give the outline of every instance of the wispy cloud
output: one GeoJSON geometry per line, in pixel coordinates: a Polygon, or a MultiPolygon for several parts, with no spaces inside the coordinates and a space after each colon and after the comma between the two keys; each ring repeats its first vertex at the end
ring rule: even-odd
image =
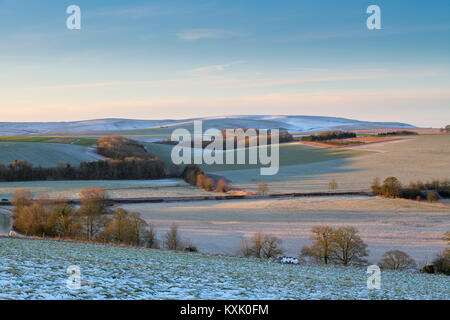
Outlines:
{"type": "Polygon", "coordinates": [[[190,70],[191,73],[197,73],[195,74],[202,73],[207,73],[219,71],[223,71],[231,66],[236,64],[243,63],[243,61],[237,61],[226,64],[220,64],[214,65],[204,66],[190,70]]]}
{"type": "Polygon", "coordinates": [[[177,33],[177,37],[182,40],[188,41],[192,41],[204,39],[217,39],[238,36],[243,35],[236,31],[217,29],[190,29],[188,30],[184,30],[177,33]]]}

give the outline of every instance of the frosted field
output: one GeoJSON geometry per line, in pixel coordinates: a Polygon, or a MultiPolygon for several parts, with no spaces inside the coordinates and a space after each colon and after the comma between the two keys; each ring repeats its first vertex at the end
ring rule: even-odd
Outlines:
{"type": "Polygon", "coordinates": [[[357,196],[359,197],[319,197],[263,200],[245,200],[211,201],[180,203],[128,204],[122,206],[131,211],[139,211],[145,219],[155,224],[160,237],[174,221],[179,226],[181,237],[195,244],[201,252],[214,253],[236,254],[243,238],[250,238],[255,232],[259,231],[279,237],[283,241],[282,246],[288,256],[298,256],[302,246],[310,244],[310,230],[314,225],[347,226],[357,227],[363,240],[369,245],[369,261],[376,264],[384,252],[393,249],[404,250],[421,264],[432,260],[447,244],[441,240],[444,233],[450,229],[450,207],[439,204],[419,203],[415,201],[386,199],[382,198],[357,196]]]}
{"type": "Polygon", "coordinates": [[[213,256],[121,247],[111,247],[102,245],[2,238],[0,242],[0,299],[446,299],[450,299],[450,278],[445,276],[408,273],[381,272],[381,290],[368,290],[366,284],[368,276],[365,269],[342,268],[302,265],[304,266],[284,265],[233,257],[213,256]],[[79,290],[67,289],[66,282],[69,275],[65,272],[70,265],[78,265],[81,270],[81,278],[82,286],[79,290]]]}
{"type": "Polygon", "coordinates": [[[85,147],[67,144],[55,143],[18,142],[0,142],[0,163],[6,164],[15,160],[25,160],[34,165],[34,166],[51,167],[57,166],[59,162],[69,163],[73,165],[78,165],[83,161],[96,161],[97,159],[93,156],[89,154],[89,149],[85,147]]]}
{"type": "Polygon", "coordinates": [[[208,194],[214,194],[196,188],[189,185],[182,179],[160,179],[158,180],[104,180],[98,181],[94,180],[82,181],[42,181],[20,182],[0,182],[0,198],[4,198],[11,199],[15,191],[19,189],[29,189],[35,196],[41,193],[46,194],[53,198],[61,195],[69,199],[75,199],[79,198],[79,193],[82,189],[91,188],[105,188],[111,198],[128,198],[151,197],[198,196],[208,194]]]}
{"type": "MultiPolygon", "coordinates": [[[[257,190],[258,183],[262,181],[268,182],[269,192],[327,191],[329,181],[335,178],[339,186],[338,191],[353,190],[369,190],[372,182],[375,177],[383,179],[389,176],[395,176],[403,183],[407,185],[410,181],[440,179],[450,179],[449,165],[450,161],[450,135],[422,135],[413,138],[409,138],[399,141],[384,143],[380,143],[357,147],[351,147],[349,151],[367,152],[356,156],[342,157],[330,156],[329,161],[311,162],[304,162],[302,158],[296,160],[300,164],[281,166],[278,174],[273,176],[259,176],[259,169],[218,171],[214,168],[215,174],[222,175],[231,180],[235,186],[248,190],[257,190]]],[[[326,150],[326,149],[310,147],[319,150],[326,150]]]]}

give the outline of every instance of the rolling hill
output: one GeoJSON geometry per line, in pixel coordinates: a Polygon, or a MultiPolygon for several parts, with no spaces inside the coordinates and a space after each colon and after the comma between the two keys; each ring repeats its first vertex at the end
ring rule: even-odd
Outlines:
{"type": "Polygon", "coordinates": [[[194,120],[203,120],[203,129],[214,128],[220,129],[227,128],[250,128],[265,129],[278,128],[287,130],[290,132],[315,132],[327,130],[357,130],[391,128],[415,128],[413,125],[395,122],[378,122],[362,121],[343,118],[315,116],[294,116],[272,115],[237,115],[235,116],[211,117],[174,120],[144,120],[122,119],[101,119],[81,121],[65,122],[0,122],[0,136],[56,135],[69,132],[72,133],[91,133],[97,131],[115,131],[149,129],[157,129],[163,127],[182,127],[191,126],[194,120]]]}

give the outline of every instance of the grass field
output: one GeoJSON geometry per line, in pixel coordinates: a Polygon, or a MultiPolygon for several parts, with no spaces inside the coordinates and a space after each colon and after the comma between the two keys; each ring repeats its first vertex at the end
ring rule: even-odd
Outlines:
{"type": "Polygon", "coordinates": [[[169,252],[156,250],[106,246],[93,244],[55,242],[41,240],[9,239],[1,238],[0,243],[0,299],[441,299],[450,300],[450,278],[445,276],[395,272],[381,272],[381,290],[369,290],[366,285],[368,276],[365,269],[329,267],[303,265],[299,266],[277,264],[242,258],[169,252]],[[69,276],[66,271],[71,264],[79,266],[81,273],[81,289],[67,289],[66,282],[69,276]]]}
{"type": "Polygon", "coordinates": [[[97,159],[87,153],[86,147],[68,144],[56,143],[19,142],[0,142],[0,163],[6,164],[15,160],[25,160],[36,166],[51,167],[57,166],[59,162],[69,163],[73,165],[78,165],[82,161],[94,161],[97,159]]]}
{"type": "MultiPolygon", "coordinates": [[[[329,149],[313,147],[297,143],[289,143],[279,145],[279,156],[280,166],[288,166],[301,164],[316,163],[326,161],[342,159],[365,155],[371,153],[370,151],[351,150],[341,149],[329,149]]],[[[216,164],[208,165],[204,164],[200,167],[207,172],[216,172],[220,171],[256,169],[261,167],[259,165],[243,164],[216,164]]],[[[171,153],[173,146],[161,144],[145,143],[148,152],[164,160],[167,164],[171,164],[171,153]]],[[[226,151],[223,153],[217,153],[225,160],[226,155],[224,154],[229,152],[234,153],[234,159],[237,159],[236,150],[226,151]]],[[[249,149],[247,148],[245,151],[247,162],[248,162],[249,149]]]]}
{"type": "MultiPolygon", "coordinates": [[[[353,147],[346,150],[350,151],[368,152],[357,156],[339,157],[329,156],[328,161],[307,162],[294,165],[282,166],[276,176],[259,176],[259,170],[254,169],[233,171],[229,170],[215,173],[222,175],[232,181],[233,185],[248,190],[256,190],[259,182],[264,181],[268,183],[269,191],[276,192],[327,191],[330,179],[336,179],[340,191],[353,190],[369,190],[374,177],[384,179],[389,176],[396,176],[403,184],[409,184],[410,181],[440,179],[450,179],[450,172],[448,164],[450,163],[450,135],[422,135],[398,141],[353,147]]],[[[316,148],[314,150],[326,150],[331,153],[332,149],[316,148]]]]}
{"type": "Polygon", "coordinates": [[[46,143],[54,143],[71,144],[81,146],[90,146],[96,144],[97,138],[78,137],[58,136],[9,136],[7,137],[0,137],[0,142],[23,142],[46,143]]]}

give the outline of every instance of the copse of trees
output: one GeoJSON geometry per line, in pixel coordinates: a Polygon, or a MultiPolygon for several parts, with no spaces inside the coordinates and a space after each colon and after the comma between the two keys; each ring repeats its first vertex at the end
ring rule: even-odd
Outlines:
{"type": "Polygon", "coordinates": [[[13,197],[13,230],[28,236],[33,236],[91,241],[105,243],[122,244],[155,248],[159,246],[153,225],[149,224],[143,220],[138,212],[129,212],[119,207],[111,214],[109,198],[105,190],[99,188],[83,189],[80,195],[81,202],[78,209],[66,199],[62,197],[52,200],[45,195],[39,195],[35,200],[28,190],[17,190],[13,197]]]}
{"type": "Polygon", "coordinates": [[[375,178],[372,183],[371,188],[372,193],[391,198],[400,198],[416,200],[427,199],[431,202],[437,201],[441,197],[446,198],[450,197],[450,182],[447,180],[434,180],[424,183],[420,180],[416,182],[410,182],[408,187],[403,186],[397,178],[393,177],[387,177],[381,185],[379,178],[375,178]]]}
{"type": "Polygon", "coordinates": [[[203,172],[197,165],[190,164],[192,165],[186,165],[181,175],[181,176],[186,182],[190,184],[206,191],[213,191],[225,193],[228,192],[229,188],[227,182],[223,179],[219,179],[216,184],[214,180],[203,172]]]}
{"type": "Polygon", "coordinates": [[[319,141],[324,141],[338,139],[354,138],[357,136],[356,133],[352,132],[340,131],[326,131],[315,135],[311,135],[304,137],[301,138],[302,141],[314,141],[312,142],[319,141]]]}
{"type": "Polygon", "coordinates": [[[416,262],[406,253],[402,251],[398,250],[389,250],[383,255],[379,265],[381,269],[390,270],[400,271],[409,270],[413,270],[417,268],[416,262]]]}
{"type": "Polygon", "coordinates": [[[358,229],[351,227],[346,227],[334,228],[327,226],[317,226],[311,229],[313,236],[313,242],[311,246],[304,246],[301,251],[301,255],[304,257],[309,258],[316,262],[327,264],[331,263],[336,264],[340,264],[344,266],[355,265],[359,265],[367,263],[366,257],[368,256],[367,246],[360,237],[358,229]]]}
{"type": "Polygon", "coordinates": [[[108,158],[114,159],[121,160],[131,157],[142,159],[150,159],[154,157],[147,152],[144,146],[135,141],[131,139],[128,139],[122,136],[105,136],[100,138],[97,142],[97,152],[102,155],[108,158]]]}

